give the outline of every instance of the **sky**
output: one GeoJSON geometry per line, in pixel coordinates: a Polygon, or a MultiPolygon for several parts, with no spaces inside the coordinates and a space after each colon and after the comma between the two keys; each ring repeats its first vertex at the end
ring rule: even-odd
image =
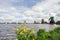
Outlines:
{"type": "Polygon", "coordinates": [[[55,21],[56,21],[60,20],[60,0],[0,0],[0,22],[23,22],[25,20],[28,22],[33,22],[34,20],[40,22],[42,18],[43,19],[46,21],[50,21],[48,20],[50,16],[54,16],[55,17],[55,21]]]}

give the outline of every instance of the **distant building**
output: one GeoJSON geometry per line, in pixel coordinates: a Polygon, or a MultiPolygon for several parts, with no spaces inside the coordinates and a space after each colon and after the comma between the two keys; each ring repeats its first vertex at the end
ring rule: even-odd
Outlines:
{"type": "Polygon", "coordinates": [[[26,21],[24,21],[24,24],[26,24],[26,21]]]}
{"type": "Polygon", "coordinates": [[[34,21],[34,24],[39,24],[39,22],[34,21]]]}
{"type": "Polygon", "coordinates": [[[34,21],[34,24],[36,24],[36,21],[34,21]]]}
{"type": "Polygon", "coordinates": [[[56,24],[60,25],[60,21],[57,21],[56,24]]]}
{"type": "Polygon", "coordinates": [[[46,24],[50,24],[49,23],[45,21],[44,23],[46,24]]]}
{"type": "Polygon", "coordinates": [[[45,23],[43,18],[41,21],[41,24],[44,24],[45,23]]]}

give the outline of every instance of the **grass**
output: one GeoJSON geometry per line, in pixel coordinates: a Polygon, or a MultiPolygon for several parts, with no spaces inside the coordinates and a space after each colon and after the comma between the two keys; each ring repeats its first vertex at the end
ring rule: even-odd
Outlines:
{"type": "Polygon", "coordinates": [[[60,27],[54,28],[56,29],[51,30],[48,32],[44,31],[46,30],[40,29],[36,32],[35,33],[33,28],[26,28],[22,26],[20,26],[15,29],[16,33],[17,37],[16,35],[16,40],[60,40],[60,27]]]}

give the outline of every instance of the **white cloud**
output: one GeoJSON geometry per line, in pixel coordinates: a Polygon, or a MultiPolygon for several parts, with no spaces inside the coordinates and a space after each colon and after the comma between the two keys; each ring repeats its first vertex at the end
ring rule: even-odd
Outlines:
{"type": "MultiPolygon", "coordinates": [[[[49,18],[50,16],[54,16],[57,21],[56,17],[57,19],[56,15],[60,13],[60,5],[57,5],[57,4],[60,0],[47,0],[41,3],[37,3],[34,7],[33,5],[32,9],[25,11],[25,15],[30,16],[32,16],[33,19],[35,16],[35,19],[38,18],[37,20],[39,20],[39,18],[44,18],[45,20],[49,18]]],[[[60,18],[60,17],[59,16],[59,18],[60,18]]]]}
{"type": "MultiPolygon", "coordinates": [[[[13,6],[11,6],[11,4],[8,3],[6,3],[6,1],[4,3],[0,4],[0,5],[2,5],[2,6],[0,6],[0,11],[1,12],[0,15],[2,15],[2,16],[0,16],[0,19],[2,19],[6,21],[8,20],[8,21],[18,21],[21,22],[21,21],[27,20],[27,21],[34,21],[35,20],[40,22],[41,19],[43,18],[43,19],[48,20],[48,19],[51,16],[57,17],[55,18],[56,20],[60,20],[60,17],[55,15],[56,15],[60,14],[60,5],[57,4],[60,0],[46,0],[40,3],[38,3],[31,8],[27,8],[27,7],[22,6],[20,7],[20,6],[19,7],[13,7],[13,6]],[[18,18],[16,18],[18,16],[18,18]],[[4,6],[2,7],[2,6],[4,6]],[[58,19],[57,19],[58,18],[58,19]]],[[[19,0],[9,0],[13,2],[18,2],[19,0]]]]}

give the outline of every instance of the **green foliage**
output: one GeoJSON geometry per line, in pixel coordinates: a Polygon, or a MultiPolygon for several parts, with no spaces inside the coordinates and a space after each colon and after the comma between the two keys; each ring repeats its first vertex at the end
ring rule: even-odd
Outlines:
{"type": "Polygon", "coordinates": [[[47,32],[46,34],[45,30],[41,29],[37,32],[37,40],[48,40],[46,39],[47,37],[47,32]]]}
{"type": "Polygon", "coordinates": [[[55,28],[55,29],[48,32],[44,32],[46,31],[40,29],[37,33],[37,40],[60,40],[60,27],[59,27],[55,28]]]}
{"type": "Polygon", "coordinates": [[[29,28],[21,27],[21,26],[15,29],[16,33],[17,37],[16,35],[17,39],[15,40],[35,40],[35,36],[36,38],[35,33],[33,28],[29,28]]]}
{"type": "Polygon", "coordinates": [[[60,27],[58,27],[48,32],[44,31],[46,30],[40,29],[39,29],[37,33],[33,31],[33,29],[32,28],[28,28],[20,27],[19,29],[19,26],[17,32],[16,30],[17,38],[19,40],[60,40],[60,27]]]}
{"type": "Polygon", "coordinates": [[[53,30],[48,32],[52,35],[50,36],[51,38],[49,39],[54,40],[60,40],[60,27],[58,27],[53,30]]]}

